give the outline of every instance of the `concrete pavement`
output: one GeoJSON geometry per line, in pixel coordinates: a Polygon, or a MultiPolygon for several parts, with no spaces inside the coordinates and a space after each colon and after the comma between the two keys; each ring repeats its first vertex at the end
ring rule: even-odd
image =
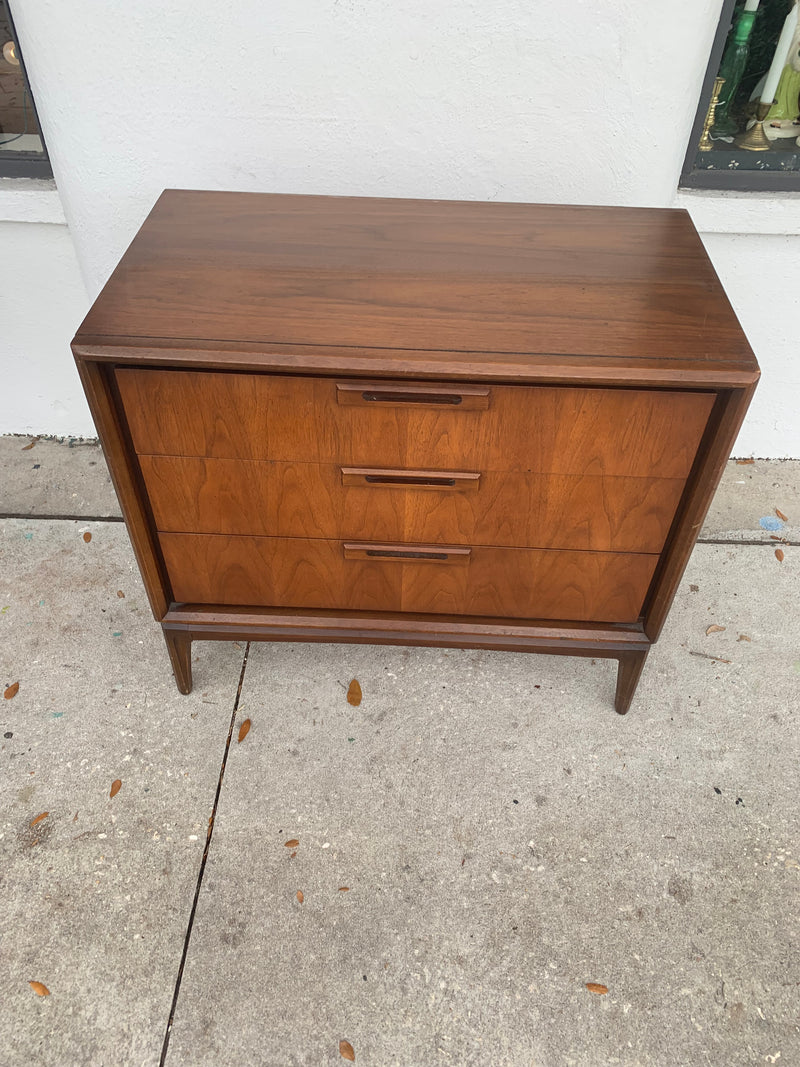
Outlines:
{"type": "Polygon", "coordinates": [[[4,1064],[332,1065],[343,1063],[340,1041],[352,1044],[357,1064],[558,1067],[799,1064],[797,929],[800,843],[797,791],[800,637],[795,554],[800,511],[800,463],[731,464],[628,717],[612,712],[614,665],[600,660],[365,646],[197,644],[194,693],[182,698],[174,687],[158,627],[151,618],[97,446],[1,438],[0,512],[0,540],[0,684],[21,683],[17,695],[0,703],[0,1061],[4,1064]],[[364,690],[359,708],[346,703],[346,685],[355,676],[364,690]],[[238,725],[247,717],[253,728],[238,744],[238,725]],[[51,995],[38,997],[28,982],[43,982],[51,995]],[[213,811],[213,832],[204,865],[207,827],[213,811]]]}

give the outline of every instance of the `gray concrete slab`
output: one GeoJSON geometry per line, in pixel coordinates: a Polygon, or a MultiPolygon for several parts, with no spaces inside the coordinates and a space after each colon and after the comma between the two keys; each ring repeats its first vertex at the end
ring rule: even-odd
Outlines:
{"type": "Polygon", "coordinates": [[[0,515],[117,517],[121,514],[100,446],[96,441],[46,439],[20,436],[2,436],[0,440],[0,515]],[[25,447],[35,441],[31,449],[25,447]]]}
{"type": "Polygon", "coordinates": [[[776,537],[785,538],[794,543],[800,542],[800,460],[757,460],[751,464],[742,464],[732,460],[728,464],[700,535],[701,540],[763,541],[768,542],[776,537]],[[785,521],[778,517],[778,510],[786,517],[785,521]]]}
{"type": "Polygon", "coordinates": [[[790,549],[780,565],[769,547],[700,546],[695,552],[662,641],[653,651],[631,714],[621,719],[612,711],[613,667],[609,662],[486,653],[349,646],[252,645],[238,719],[252,718],[252,730],[231,750],[166,1064],[330,1065],[341,1063],[339,1040],[351,1042],[359,1064],[557,1067],[709,1064],[718,1067],[800,1061],[796,1000],[800,975],[796,948],[800,847],[796,782],[800,676],[796,563],[790,549]],[[356,676],[364,689],[361,707],[348,706],[344,688],[356,676]],[[586,989],[592,981],[609,987],[606,996],[586,989]],[[727,629],[706,636],[710,623],[727,629]]]}
{"type": "Polygon", "coordinates": [[[196,652],[196,689],[188,698],[179,695],[172,679],[158,625],[153,622],[122,524],[90,524],[91,543],[83,541],[84,522],[0,521],[0,684],[20,683],[16,697],[0,700],[0,1062],[6,1067],[131,1064],[137,1066],[158,1064],[244,652],[232,645],[202,645],[196,652]],[[44,982],[51,996],[37,997],[28,981],[44,982]],[[123,783],[113,800],[108,795],[115,778],[123,783]]]}
{"type": "MultiPolygon", "coordinates": [[[[622,720],[612,712],[613,666],[602,661],[353,646],[253,646],[239,718],[252,717],[253,729],[231,754],[167,1064],[339,1064],[338,1040],[351,1040],[359,1063],[469,1065],[738,1064],[800,1062],[796,1013],[797,880],[800,875],[796,782],[800,673],[794,546],[778,564],[770,534],[798,541],[800,462],[729,464],[701,536],[710,540],[768,542],[763,546],[699,546],[661,642],[652,653],[632,713],[622,720]],[[365,689],[361,708],[347,706],[344,686],[355,675],[365,689]],[[590,980],[608,985],[607,996],[588,992],[590,980]]],[[[195,693],[179,697],[121,525],[40,521],[0,522],[0,684],[20,680],[19,695],[1,703],[0,793],[0,1063],[158,1063],[242,653],[233,645],[195,645],[195,693]],[[52,996],[36,998],[27,981],[44,981],[52,996]],[[107,788],[117,776],[124,784],[112,801],[107,788]]],[[[0,514],[119,514],[96,443],[0,438],[0,514]]]]}

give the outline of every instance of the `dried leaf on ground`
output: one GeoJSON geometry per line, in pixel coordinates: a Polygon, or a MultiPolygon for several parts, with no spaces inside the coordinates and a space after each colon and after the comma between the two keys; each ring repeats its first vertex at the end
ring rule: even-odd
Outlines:
{"type": "Polygon", "coordinates": [[[713,624],[706,628],[705,632],[707,636],[713,633],[722,632],[726,631],[726,627],[713,624]]]}
{"type": "Polygon", "coordinates": [[[29,984],[32,990],[39,996],[49,996],[51,991],[42,983],[38,981],[29,981],[29,984]]]}
{"type": "Polygon", "coordinates": [[[239,729],[238,738],[238,743],[242,742],[249,732],[251,727],[251,721],[248,717],[242,723],[239,729]]]}
{"type": "Polygon", "coordinates": [[[29,826],[33,827],[47,817],[48,817],[49,813],[48,811],[45,811],[36,816],[30,823],[29,826]]]}
{"type": "Polygon", "coordinates": [[[87,543],[88,543],[92,540],[92,536],[91,532],[87,531],[83,533],[83,540],[87,543]]]}
{"type": "Polygon", "coordinates": [[[787,516],[777,508],[775,508],[775,514],[780,520],[784,522],[788,522],[787,516]]]}
{"type": "Polygon", "coordinates": [[[109,795],[111,799],[118,793],[121,788],[122,784],[121,779],[117,779],[112,783],[109,795]]]}
{"type": "Polygon", "coordinates": [[[362,699],[362,691],[359,682],[354,678],[350,683],[347,692],[347,699],[348,703],[354,706],[359,706],[362,699]]]}
{"type": "Polygon", "coordinates": [[[296,848],[299,844],[299,839],[292,838],[284,843],[284,846],[288,848],[296,848]]]}
{"type": "Polygon", "coordinates": [[[41,436],[36,436],[25,446],[23,446],[21,450],[25,451],[30,450],[34,447],[37,442],[41,439],[41,436]]]}
{"type": "Polygon", "coordinates": [[[737,459],[736,461],[737,465],[751,465],[755,463],[754,458],[744,458],[742,459],[737,459]]]}
{"type": "Polygon", "coordinates": [[[350,887],[346,886],[342,886],[337,890],[340,892],[346,892],[350,891],[350,887]]]}
{"type": "Polygon", "coordinates": [[[742,641],[749,642],[753,641],[751,637],[743,633],[738,635],[737,641],[741,642],[742,641]]]}
{"type": "Polygon", "coordinates": [[[586,988],[593,993],[600,995],[604,995],[608,993],[608,987],[600,983],[588,982],[586,984],[586,988]]]}
{"type": "Polygon", "coordinates": [[[20,684],[18,681],[13,683],[6,688],[4,692],[4,698],[8,700],[13,698],[18,693],[20,684]]]}
{"type": "Polygon", "coordinates": [[[297,901],[302,904],[304,901],[304,895],[302,891],[298,890],[296,894],[297,901]]]}
{"type": "Polygon", "coordinates": [[[125,594],[122,590],[118,590],[117,593],[117,597],[120,598],[125,598],[125,594]]]}
{"type": "Polygon", "coordinates": [[[355,1062],[355,1052],[350,1042],[346,1040],[341,1040],[339,1043],[339,1051],[342,1058],[351,1062],[355,1062]]]}
{"type": "Polygon", "coordinates": [[[783,562],[785,557],[782,549],[778,548],[775,551],[775,557],[779,562],[783,562]]]}

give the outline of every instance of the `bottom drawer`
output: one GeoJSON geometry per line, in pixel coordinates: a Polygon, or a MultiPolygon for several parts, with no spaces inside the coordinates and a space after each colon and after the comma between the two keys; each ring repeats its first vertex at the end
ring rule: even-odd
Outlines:
{"type": "Polygon", "coordinates": [[[460,546],[380,545],[316,539],[163,533],[159,536],[175,599],[184,603],[387,611],[606,622],[628,622],[637,620],[659,556],[646,554],[460,546]]]}

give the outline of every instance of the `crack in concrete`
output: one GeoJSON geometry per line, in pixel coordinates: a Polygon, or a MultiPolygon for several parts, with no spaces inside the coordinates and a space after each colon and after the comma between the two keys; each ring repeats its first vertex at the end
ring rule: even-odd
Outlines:
{"type": "Polygon", "coordinates": [[[193,927],[214,828],[216,815],[235,723],[239,707],[244,678],[250,649],[250,641],[245,648],[240,676],[232,713],[210,818],[209,819],[205,846],[199,870],[195,892],[187,926],[171,1007],[166,1029],[158,1067],[164,1067],[168,1049],[193,927]]]}
{"type": "Polygon", "coordinates": [[[53,514],[46,515],[40,514],[16,513],[0,513],[0,520],[18,519],[27,521],[38,520],[70,521],[93,522],[102,522],[121,523],[125,521],[122,516],[101,516],[87,515],[53,514]]]}
{"type": "MultiPolygon", "coordinates": [[[[0,520],[19,519],[29,521],[45,520],[60,521],[103,522],[122,523],[126,520],[120,516],[102,516],[58,514],[48,515],[17,513],[0,513],[0,520]]],[[[788,547],[800,547],[800,541],[794,541],[787,539],[776,540],[703,538],[699,537],[695,543],[699,544],[744,546],[773,546],[784,545],[788,547]]]]}

